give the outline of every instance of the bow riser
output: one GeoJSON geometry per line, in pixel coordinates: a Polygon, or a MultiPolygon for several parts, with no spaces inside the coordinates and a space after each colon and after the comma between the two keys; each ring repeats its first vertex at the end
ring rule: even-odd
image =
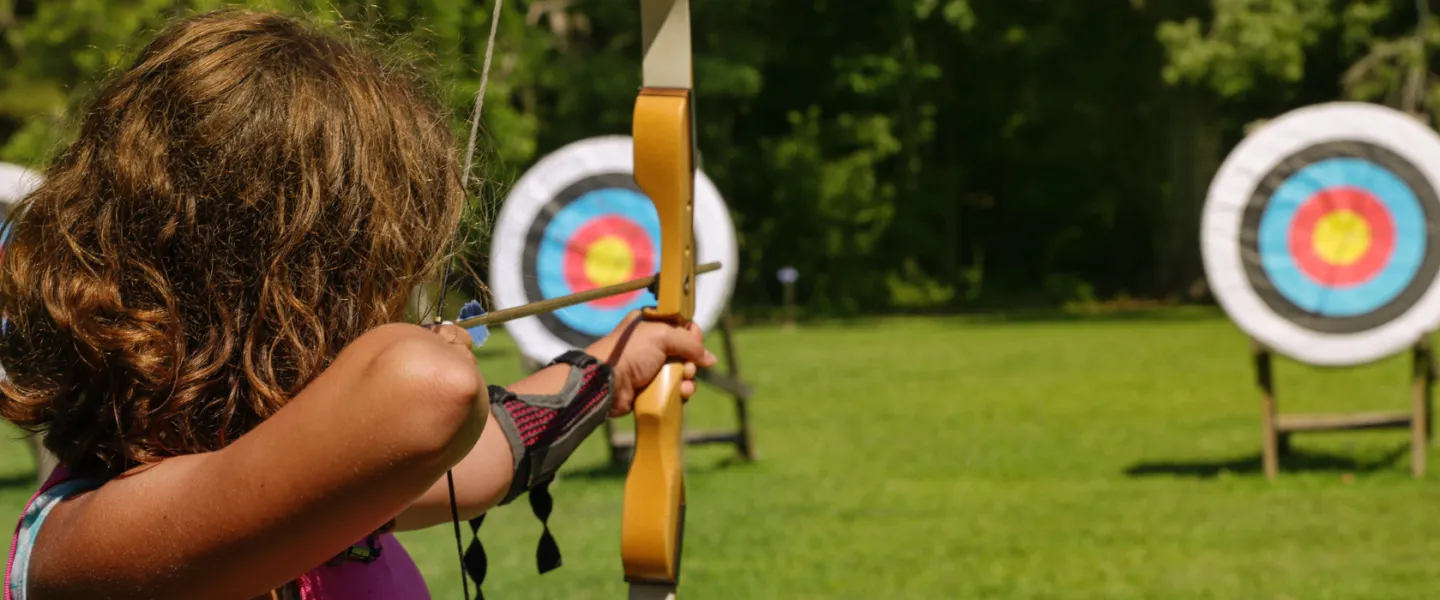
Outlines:
{"type": "Polygon", "coordinates": [[[687,323],[694,313],[695,297],[693,288],[695,272],[693,222],[694,172],[690,93],[688,89],[645,88],[637,99],[634,115],[635,180],[655,205],[662,234],[660,242],[661,265],[658,275],[657,306],[652,312],[659,317],[682,320],[687,323]]]}
{"type": "MultiPolygon", "coordinates": [[[[678,578],[681,529],[683,521],[683,404],[680,391],[685,366],[680,362],[669,362],[654,381],[641,392],[635,402],[636,440],[633,461],[626,483],[622,517],[622,554],[627,582],[674,585],[678,578]]],[[[684,325],[694,316],[693,184],[694,174],[690,98],[689,90],[646,88],[637,99],[634,117],[635,153],[635,175],[637,183],[656,206],[661,228],[661,259],[656,308],[645,312],[645,318],[684,325]]]]}

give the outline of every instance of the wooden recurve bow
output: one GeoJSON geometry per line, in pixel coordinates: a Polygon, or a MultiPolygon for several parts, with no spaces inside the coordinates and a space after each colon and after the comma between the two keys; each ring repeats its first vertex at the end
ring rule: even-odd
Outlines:
{"type": "MultiPolygon", "coordinates": [[[[635,181],[655,205],[659,217],[661,256],[655,307],[645,311],[642,318],[684,327],[694,316],[696,271],[693,225],[695,158],[692,61],[689,0],[641,0],[643,40],[643,83],[635,105],[633,121],[635,181]]],[[[683,459],[683,418],[681,390],[684,362],[671,360],[638,396],[634,408],[636,436],[632,465],[625,483],[622,518],[622,558],[631,600],[675,599],[680,567],[685,501],[683,459]]]]}

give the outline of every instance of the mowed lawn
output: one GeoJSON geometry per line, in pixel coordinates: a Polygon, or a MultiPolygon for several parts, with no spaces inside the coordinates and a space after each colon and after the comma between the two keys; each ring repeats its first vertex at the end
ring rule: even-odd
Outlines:
{"type": "MultiPolygon", "coordinates": [[[[739,332],[743,370],[757,390],[752,411],[760,462],[737,465],[726,448],[692,449],[688,454],[690,503],[681,595],[688,600],[770,598],[1216,598],[1220,599],[1425,598],[1440,593],[1440,472],[1418,482],[1408,477],[1408,435],[1401,431],[1301,436],[1280,480],[1268,483],[1259,472],[1260,416],[1246,339],[1215,311],[1185,310],[1124,319],[1072,320],[891,319],[805,327],[791,333],[762,327],[739,332]]],[[[623,475],[607,470],[603,441],[597,436],[572,460],[556,488],[552,528],[564,551],[565,567],[537,577],[533,558],[539,527],[524,501],[495,511],[481,531],[492,562],[487,598],[624,598],[618,542],[623,475]]],[[[1277,366],[1282,408],[1288,411],[1365,410],[1408,407],[1408,361],[1399,358],[1361,369],[1319,371],[1284,361],[1277,366]]],[[[460,599],[454,543],[448,526],[402,536],[441,599],[460,599]]],[[[8,524],[30,492],[30,459],[22,442],[0,446],[0,500],[8,524]]],[[[708,389],[691,401],[689,416],[696,427],[724,426],[733,421],[729,400],[708,389]]],[[[482,367],[493,383],[520,376],[512,344],[502,335],[483,351],[482,367]]]]}

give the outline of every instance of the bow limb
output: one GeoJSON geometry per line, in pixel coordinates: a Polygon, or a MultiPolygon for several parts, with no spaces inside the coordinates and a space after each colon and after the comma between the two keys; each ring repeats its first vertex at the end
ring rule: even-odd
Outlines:
{"type": "MultiPolygon", "coordinates": [[[[657,307],[646,311],[643,318],[683,326],[693,318],[695,265],[693,225],[693,191],[695,175],[689,0],[641,0],[644,47],[643,86],[634,108],[634,171],[637,184],[654,203],[660,222],[661,263],[656,291],[657,307]]],[[[683,416],[681,391],[684,363],[672,360],[663,367],[658,375],[637,397],[634,408],[636,433],[633,460],[625,485],[622,518],[622,556],[631,599],[674,598],[679,576],[684,514],[683,416]]]]}

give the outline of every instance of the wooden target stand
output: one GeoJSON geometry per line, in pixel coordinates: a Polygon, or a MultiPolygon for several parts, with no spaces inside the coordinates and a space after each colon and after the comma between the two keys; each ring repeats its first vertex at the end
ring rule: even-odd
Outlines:
{"type": "Polygon", "coordinates": [[[1251,339],[1252,356],[1255,363],[1256,384],[1262,392],[1264,437],[1263,466],[1266,479],[1274,479],[1278,474],[1280,457],[1289,453],[1291,434],[1386,429],[1409,429],[1411,433],[1412,476],[1423,479],[1427,466],[1427,453],[1431,436],[1432,390],[1436,375],[1436,368],[1428,333],[1412,347],[1411,403],[1409,411],[1382,411],[1330,414],[1280,414],[1272,374],[1272,352],[1257,340],[1251,339]]]}
{"type": "MultiPolygon", "coordinates": [[[[720,366],[697,369],[696,380],[723,391],[733,399],[737,422],[736,428],[732,430],[685,431],[685,442],[687,446],[720,444],[730,444],[734,446],[739,457],[747,462],[756,459],[750,427],[748,404],[754,389],[742,379],[732,331],[731,317],[727,308],[722,314],[718,324],[722,340],[723,371],[718,370],[720,366]]],[[[628,463],[635,444],[635,435],[631,432],[617,431],[613,419],[606,419],[605,427],[611,467],[620,467],[628,463]]],[[[542,363],[522,356],[524,368],[532,373],[544,367],[542,363]]]]}

